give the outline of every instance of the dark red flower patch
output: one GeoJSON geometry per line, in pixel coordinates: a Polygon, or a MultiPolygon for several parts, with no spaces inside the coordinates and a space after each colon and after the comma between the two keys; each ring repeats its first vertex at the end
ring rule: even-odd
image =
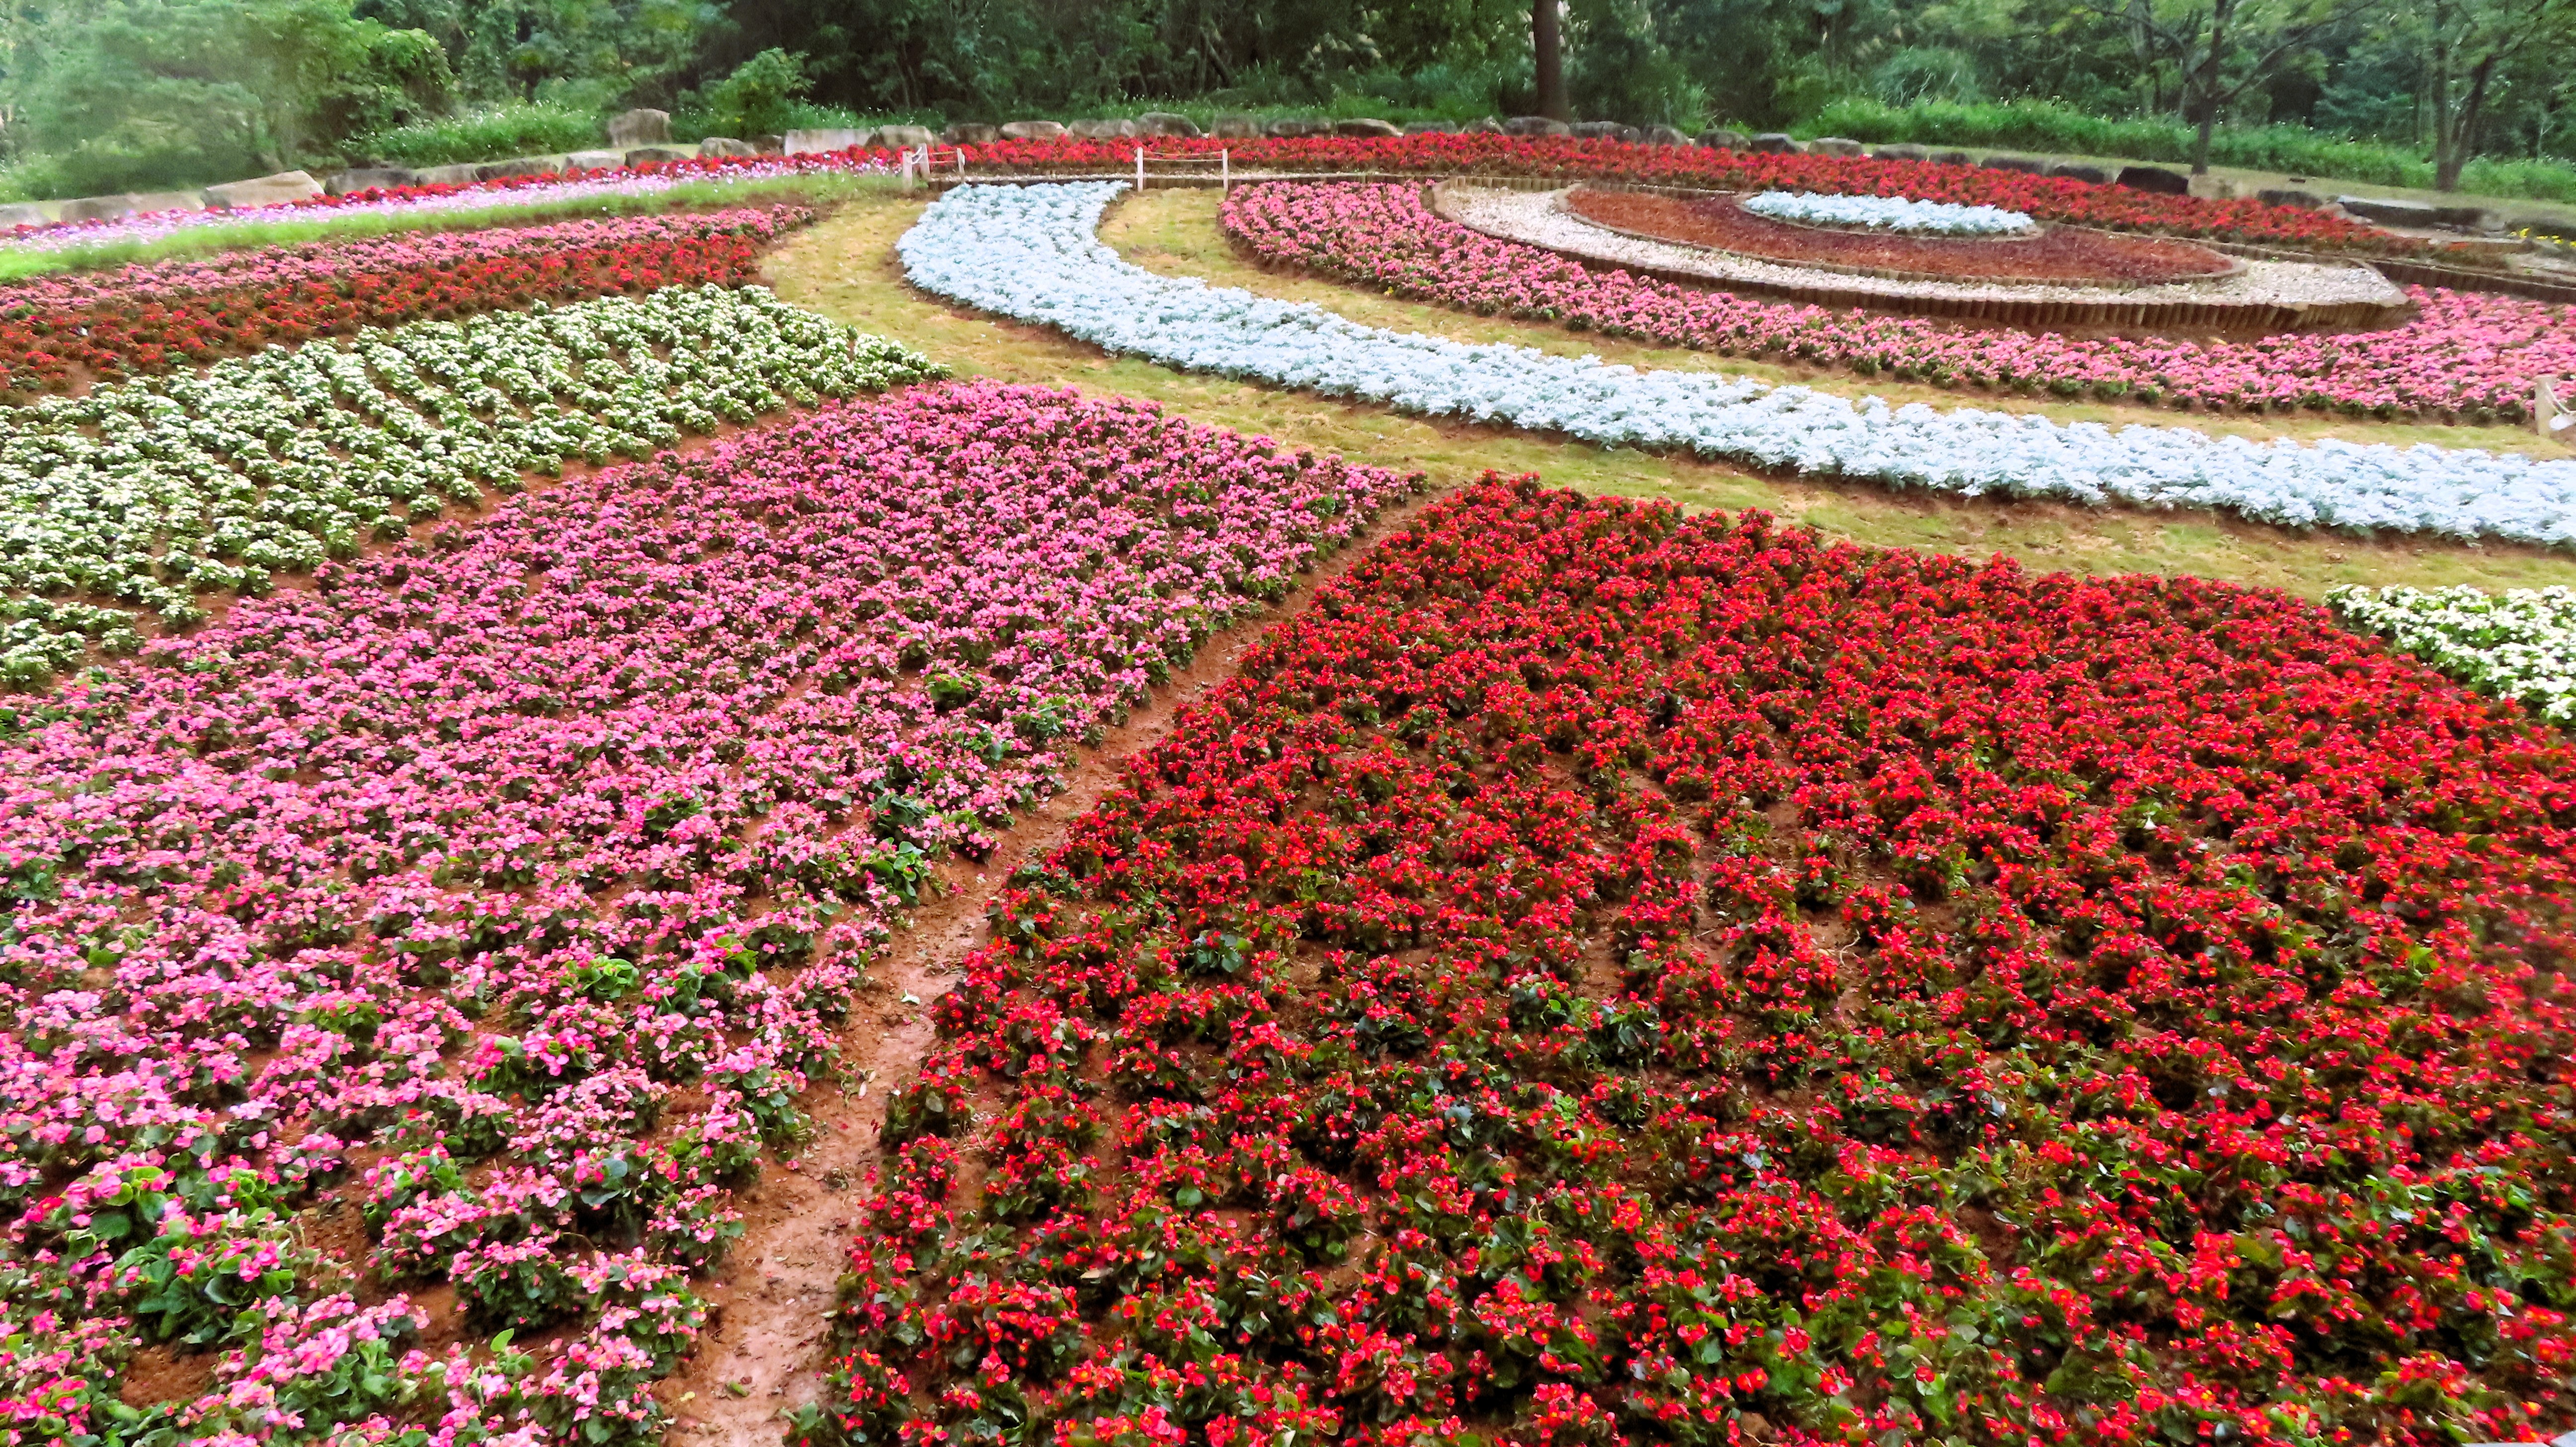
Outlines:
{"type": "Polygon", "coordinates": [[[35,392],[64,389],[85,372],[104,381],[147,375],[266,345],[405,323],[680,285],[743,285],[755,280],[764,248],[813,216],[802,207],[773,207],[697,215],[650,216],[275,247],[216,256],[44,277],[0,288],[0,391],[35,392]]]}
{"type": "Polygon", "coordinates": [[[2563,740],[2279,596],[2190,580],[2091,580],[1836,544],[1771,525],[1490,481],[1441,505],[1272,635],[1045,864],[1022,872],[941,1015],[940,1050],[889,1109],[889,1162],[860,1216],[839,1363],[805,1441],[1269,1444],[1299,1442],[2179,1441],[2436,1442],[2541,1438],[2571,1426],[2576,1345],[2576,1042],[2564,972],[2575,957],[2576,759],[2563,740]]]}
{"type": "Polygon", "coordinates": [[[2104,234],[2087,229],[2051,228],[2036,236],[2007,238],[1931,236],[1791,224],[1746,211],[1733,196],[1690,200],[1648,192],[1624,192],[1577,188],[1566,197],[1567,209],[1586,219],[1622,231],[1791,264],[1816,264],[1935,279],[2010,282],[2151,284],[2226,274],[2228,260],[2201,247],[2167,239],[2104,234]]]}

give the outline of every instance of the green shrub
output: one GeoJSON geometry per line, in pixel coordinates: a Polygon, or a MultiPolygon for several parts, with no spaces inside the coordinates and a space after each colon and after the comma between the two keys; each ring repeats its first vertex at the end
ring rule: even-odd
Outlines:
{"type": "MultiPolygon", "coordinates": [[[[2169,118],[2107,118],[2038,99],[1986,104],[1925,99],[1900,108],[1865,98],[1847,98],[1823,107],[1801,132],[1871,141],[2060,152],[2179,164],[2190,161],[2194,128],[2169,118]]],[[[2331,136],[2296,125],[2219,126],[2212,137],[2213,164],[2391,186],[2431,187],[2434,173],[2430,161],[2401,146],[2331,136]]],[[[2566,161],[2480,158],[2470,162],[2461,181],[2465,193],[2576,201],[2576,165],[2566,161]]]]}
{"type": "Polygon", "coordinates": [[[2461,190],[2476,195],[2523,197],[2576,203],[2576,165],[2553,158],[2540,159],[2480,157],[2469,160],[2462,173],[2461,190]]]}
{"type": "Polygon", "coordinates": [[[347,146],[353,156],[419,167],[599,148],[606,144],[605,122],[593,111],[545,103],[518,103],[386,129],[354,140],[347,146]]]}
{"type": "Polygon", "coordinates": [[[701,135],[722,135],[737,138],[782,134],[797,122],[801,99],[813,84],[805,72],[803,54],[772,48],[751,57],[720,81],[682,101],[683,125],[701,135]]]}

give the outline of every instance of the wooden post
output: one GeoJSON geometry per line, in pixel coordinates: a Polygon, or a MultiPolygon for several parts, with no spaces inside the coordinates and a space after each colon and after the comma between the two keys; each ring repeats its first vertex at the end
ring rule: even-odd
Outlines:
{"type": "Polygon", "coordinates": [[[1135,187],[1140,193],[1145,187],[1144,147],[1139,146],[1135,153],[1135,187]]]}
{"type": "Polygon", "coordinates": [[[2544,437],[2557,438],[2566,430],[2576,425],[2576,412],[2571,412],[2558,396],[2553,386],[2554,378],[2542,377],[2536,383],[2534,413],[2535,429],[2544,437]]]}
{"type": "Polygon", "coordinates": [[[1221,184],[1221,192],[1230,194],[1230,150],[1222,147],[1220,152],[1221,184]]]}
{"type": "Polygon", "coordinates": [[[908,191],[916,188],[913,151],[910,147],[904,147],[900,153],[900,172],[902,188],[908,191]]]}

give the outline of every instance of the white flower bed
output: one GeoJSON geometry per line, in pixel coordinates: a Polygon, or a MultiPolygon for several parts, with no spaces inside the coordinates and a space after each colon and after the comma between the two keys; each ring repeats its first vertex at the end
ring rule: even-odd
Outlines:
{"type": "Polygon", "coordinates": [[[1740,204],[1744,211],[1774,220],[1814,226],[1888,231],[1909,234],[1977,237],[2023,235],[2036,229],[2030,215],[1988,205],[1965,205],[1907,198],[1843,195],[1802,192],[1769,191],[1745,198],[1740,204]]]}
{"type": "Polygon", "coordinates": [[[2338,615],[2355,629],[2382,635],[2441,671],[2489,694],[2520,699],[2540,716],[2561,724],[2576,724],[2576,589],[2562,587],[2489,593],[2466,585],[2429,591],[2402,586],[2376,590],[2354,587],[2338,589],[2328,599],[2338,615]]]}
{"type": "Polygon", "coordinates": [[[350,347],[317,344],[220,362],[204,373],[130,382],[0,412],[0,679],[27,684],[77,659],[92,638],[115,652],[140,643],[126,611],[61,600],[96,593],[185,622],[205,616],[196,595],[209,588],[263,591],[275,570],[309,568],[495,488],[511,490],[527,470],[557,470],[566,458],[632,455],[794,402],[809,404],[931,374],[926,360],[753,290],[709,286],[363,332],[350,347]]]}
{"type": "Polygon", "coordinates": [[[1640,370],[1502,344],[1467,344],[1361,326],[1314,306],[1273,301],[1192,278],[1165,278],[1125,262],[1095,236],[1099,216],[1121,183],[959,187],[930,208],[898,245],[913,284],[993,313],[1054,326],[1091,343],[1175,367],[1384,402],[1406,412],[1459,416],[1569,434],[1599,445],[1680,448],[1768,467],[1954,492],[2228,510],[2272,523],[2510,538],[2553,545],[2576,543],[2576,461],[2534,462],[2520,455],[2336,441],[2260,443],[2169,426],[2061,424],[2042,416],[1848,398],[1709,373],[1640,370]]]}

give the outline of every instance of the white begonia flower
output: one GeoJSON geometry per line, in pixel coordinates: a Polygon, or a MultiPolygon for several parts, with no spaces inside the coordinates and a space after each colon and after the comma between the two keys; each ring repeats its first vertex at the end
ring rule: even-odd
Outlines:
{"type": "Polygon", "coordinates": [[[1771,219],[1807,225],[1947,236],[2000,236],[2029,234],[2037,228],[2030,215],[1988,205],[1966,205],[1908,198],[1769,191],[1746,198],[1739,204],[1744,211],[1771,219]]]}
{"type": "Polygon", "coordinates": [[[2490,593],[2466,585],[2433,590],[2396,586],[2380,589],[2347,586],[2329,594],[2329,604],[2342,620],[2359,631],[2381,635],[2440,671],[2493,696],[2518,699],[2539,716],[2563,725],[2576,725],[2576,590],[2564,586],[2490,593]]]}
{"type": "Polygon", "coordinates": [[[1467,344],[1362,326],[1323,309],[1152,273],[1125,261],[1095,236],[1100,214],[1124,183],[957,187],[928,209],[897,245],[911,282],[923,289],[1002,316],[1054,326],[1082,340],[1169,366],[1386,403],[1417,414],[1469,417],[1562,432],[1599,445],[1665,448],[1904,487],[2145,507],[2223,510],[2278,524],[2508,538],[2558,547],[2576,542],[2576,462],[2430,446],[2220,438],[2179,426],[2066,424],[2038,415],[1861,400],[1712,373],[1638,370],[1502,344],[1467,344]]]}
{"type": "Polygon", "coordinates": [[[271,349],[194,372],[122,383],[0,411],[0,639],[0,682],[29,685],[78,661],[93,640],[115,651],[140,644],[127,612],[59,601],[62,594],[96,593],[183,623],[205,616],[196,596],[210,587],[261,592],[280,569],[307,569],[493,489],[515,490],[524,471],[557,469],[568,456],[640,455],[692,431],[757,416],[784,401],[846,396],[936,374],[927,359],[754,290],[707,286],[364,332],[354,342],[271,349]]]}

